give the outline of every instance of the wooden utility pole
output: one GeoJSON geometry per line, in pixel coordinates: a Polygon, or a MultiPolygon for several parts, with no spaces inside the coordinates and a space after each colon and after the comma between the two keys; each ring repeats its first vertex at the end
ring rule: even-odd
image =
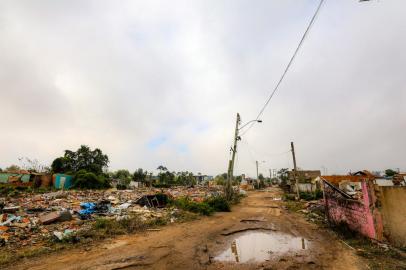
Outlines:
{"type": "Polygon", "coordinates": [[[299,185],[299,181],[297,173],[296,159],[295,155],[294,144],[295,143],[291,142],[291,148],[293,159],[294,168],[294,172],[293,173],[296,184],[297,197],[298,201],[300,198],[299,185]]]}
{"type": "Polygon", "coordinates": [[[258,189],[260,188],[260,187],[259,181],[260,183],[259,179],[258,166],[258,161],[256,161],[256,174],[257,176],[256,181],[258,189]]]}
{"type": "Polygon", "coordinates": [[[258,161],[256,161],[256,168],[257,182],[259,179],[258,166],[258,161]]]}
{"type": "Polygon", "coordinates": [[[231,199],[232,197],[232,183],[234,166],[236,151],[237,153],[237,143],[239,139],[240,139],[238,134],[240,121],[240,116],[238,112],[236,122],[235,129],[234,144],[232,150],[232,158],[229,162],[228,178],[227,180],[225,192],[228,199],[231,199]]]}

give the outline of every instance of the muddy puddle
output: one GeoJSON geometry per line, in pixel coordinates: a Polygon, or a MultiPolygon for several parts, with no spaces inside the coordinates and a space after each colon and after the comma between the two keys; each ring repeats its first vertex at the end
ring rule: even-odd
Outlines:
{"type": "Polygon", "coordinates": [[[303,251],[307,249],[309,244],[308,240],[301,237],[297,237],[279,232],[274,232],[256,231],[254,232],[249,232],[240,234],[233,239],[230,245],[224,251],[214,258],[217,261],[244,263],[249,262],[261,262],[279,257],[290,253],[303,251]]]}

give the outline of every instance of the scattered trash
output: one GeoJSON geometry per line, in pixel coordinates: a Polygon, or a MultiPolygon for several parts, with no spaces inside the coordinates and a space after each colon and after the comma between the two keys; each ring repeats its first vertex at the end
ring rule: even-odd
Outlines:
{"type": "Polygon", "coordinates": [[[67,238],[73,234],[75,232],[72,230],[66,229],[63,233],[59,231],[54,231],[53,234],[59,241],[61,241],[67,238]]]}
{"type": "Polygon", "coordinates": [[[73,190],[52,192],[40,194],[24,193],[14,197],[0,197],[0,245],[12,250],[29,245],[36,244],[46,241],[51,237],[59,241],[65,240],[74,241],[74,234],[83,229],[87,229],[97,217],[104,216],[118,220],[127,218],[131,214],[139,215],[142,221],[157,218],[168,217],[171,223],[176,221],[177,209],[162,208],[169,202],[169,197],[176,198],[187,196],[195,201],[201,201],[210,196],[219,194],[221,189],[217,187],[174,187],[169,189],[143,188],[138,188],[131,190],[119,190],[115,189],[103,190],[73,190]]]}
{"type": "Polygon", "coordinates": [[[127,209],[132,205],[129,203],[125,203],[120,205],[117,207],[120,209],[127,209]]]}
{"type": "Polygon", "coordinates": [[[0,223],[0,226],[3,226],[8,225],[15,220],[19,219],[18,218],[17,216],[11,215],[12,216],[8,215],[4,216],[3,214],[3,218],[6,217],[6,220],[4,222],[0,223]]]}
{"type": "Polygon", "coordinates": [[[95,211],[95,203],[87,202],[83,203],[80,204],[80,205],[83,210],[80,210],[78,213],[81,215],[89,215],[94,213],[95,211]]]}

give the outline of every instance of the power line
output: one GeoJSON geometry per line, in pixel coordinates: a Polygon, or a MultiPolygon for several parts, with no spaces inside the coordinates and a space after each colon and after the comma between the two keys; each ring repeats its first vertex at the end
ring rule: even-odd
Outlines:
{"type": "Polygon", "coordinates": [[[248,141],[246,138],[242,138],[241,142],[242,144],[243,145],[247,147],[247,151],[248,150],[253,161],[260,160],[268,160],[272,159],[269,157],[274,157],[283,155],[291,152],[291,150],[288,150],[281,152],[267,153],[263,154],[263,153],[258,155],[258,151],[249,145],[248,141]],[[254,156],[253,151],[256,153],[256,158],[252,157],[254,156]],[[258,156],[260,156],[263,158],[258,158],[258,156]]]}
{"type": "Polygon", "coordinates": [[[250,146],[248,145],[248,141],[244,140],[241,140],[241,145],[243,145],[247,149],[249,154],[251,158],[251,161],[254,162],[258,159],[256,157],[255,159],[253,152],[251,150],[250,146]]]}
{"type": "Polygon", "coordinates": [[[291,150],[286,151],[277,153],[268,154],[264,155],[267,157],[274,156],[280,156],[291,152],[291,150]]]}
{"type": "MultiPolygon", "coordinates": [[[[296,56],[303,43],[311,28],[312,27],[321,7],[324,2],[324,0],[320,0],[320,2],[303,35],[298,45],[286,67],[283,73],[275,87],[262,108],[258,114],[256,118],[256,120],[260,120],[259,119],[268,105],[270,101],[271,100],[278,89],[288,71],[296,56]]],[[[246,134],[252,127],[257,122],[253,122],[241,135],[242,136],[246,134]]]]}

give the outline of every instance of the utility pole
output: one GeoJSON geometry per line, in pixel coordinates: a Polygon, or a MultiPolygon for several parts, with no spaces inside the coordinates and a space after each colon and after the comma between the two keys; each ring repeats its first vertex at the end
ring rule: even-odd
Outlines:
{"type": "Polygon", "coordinates": [[[257,180],[259,180],[258,166],[258,161],[256,161],[256,170],[257,180]]]}
{"type": "Polygon", "coordinates": [[[292,141],[291,144],[291,148],[293,159],[294,168],[294,172],[293,173],[296,184],[297,197],[298,201],[300,199],[299,186],[299,182],[297,172],[296,160],[294,147],[294,143],[292,141]]]}
{"type": "Polygon", "coordinates": [[[237,117],[236,122],[235,129],[234,144],[232,150],[231,148],[232,154],[232,158],[229,162],[228,178],[227,180],[225,192],[228,199],[231,199],[232,197],[232,183],[234,166],[236,151],[237,153],[237,143],[240,138],[238,134],[239,129],[239,125],[241,121],[239,113],[237,113],[237,117]]]}
{"type": "Polygon", "coordinates": [[[258,189],[260,188],[259,181],[258,166],[258,161],[256,161],[256,172],[257,176],[256,181],[258,189]]]}

